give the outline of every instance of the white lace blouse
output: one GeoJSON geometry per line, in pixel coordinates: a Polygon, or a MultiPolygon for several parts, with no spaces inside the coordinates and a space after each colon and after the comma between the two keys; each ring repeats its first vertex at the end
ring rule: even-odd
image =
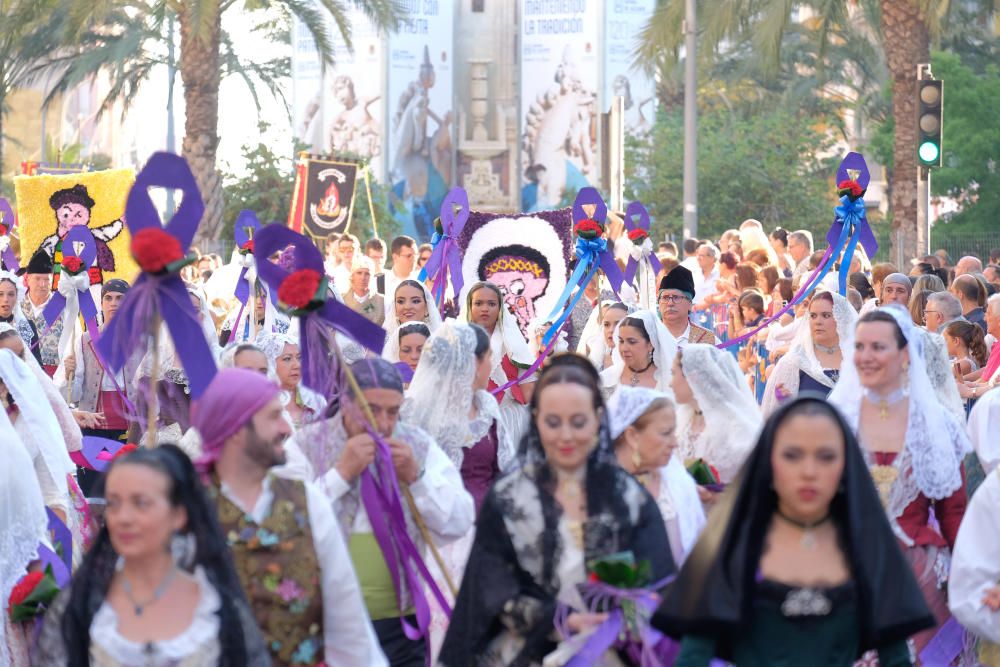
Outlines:
{"type": "Polygon", "coordinates": [[[96,614],[91,625],[91,663],[103,667],[142,665],[152,667],[207,667],[217,665],[220,657],[220,645],[218,640],[220,597],[200,567],[194,571],[194,577],[199,586],[201,594],[190,625],[181,634],[169,639],[155,642],[141,643],[127,639],[118,632],[118,616],[112,607],[105,601],[96,614]]]}

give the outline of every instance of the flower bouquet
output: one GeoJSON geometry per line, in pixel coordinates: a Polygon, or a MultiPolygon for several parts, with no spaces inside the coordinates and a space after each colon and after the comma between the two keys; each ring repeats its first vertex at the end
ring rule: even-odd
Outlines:
{"type": "Polygon", "coordinates": [[[37,571],[26,574],[13,589],[8,599],[8,612],[13,623],[26,623],[42,617],[48,607],[60,591],[50,567],[46,567],[45,571],[37,571]]]}
{"type": "Polygon", "coordinates": [[[185,255],[180,242],[175,236],[160,228],[153,227],[140,230],[133,235],[131,245],[132,255],[143,271],[156,275],[165,275],[178,273],[182,269],[196,261],[196,257],[193,252],[185,255]]]}
{"type": "Polygon", "coordinates": [[[620,665],[619,659],[608,656],[609,650],[627,656],[630,663],[650,667],[672,664],[678,649],[677,644],[652,628],[649,621],[660,600],[658,593],[673,577],[657,582],[652,582],[650,562],[644,561],[636,562],[632,552],[624,552],[587,563],[588,575],[587,582],[578,586],[580,595],[590,613],[607,614],[607,619],[599,626],[572,636],[567,627],[567,619],[573,610],[561,604],[555,620],[556,630],[563,639],[556,651],[545,657],[543,665],[566,665],[570,667],[583,667],[587,665],[620,665]]]}
{"type": "Polygon", "coordinates": [[[721,481],[720,475],[717,470],[702,459],[700,458],[687,465],[687,471],[694,479],[697,484],[706,488],[711,491],[716,492],[722,491],[725,485],[721,481]]]}

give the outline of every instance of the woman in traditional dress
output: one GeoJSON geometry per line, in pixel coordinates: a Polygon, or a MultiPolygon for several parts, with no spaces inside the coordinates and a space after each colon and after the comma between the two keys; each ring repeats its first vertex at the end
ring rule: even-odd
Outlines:
{"type": "Polygon", "coordinates": [[[882,512],[855,437],[838,412],[818,397],[802,396],[780,407],[768,421],[742,473],[723,496],[678,577],[653,618],[653,626],[683,641],[675,667],[707,667],[715,657],[746,667],[786,667],[821,664],[833,667],[850,667],[865,650],[877,649],[882,667],[912,665],[906,639],[910,634],[933,625],[933,619],[882,512]]]}
{"type": "Polygon", "coordinates": [[[852,331],[857,320],[856,311],[844,297],[830,291],[818,291],[810,298],[807,312],[808,322],[799,329],[789,350],[776,364],[765,389],[762,409],[765,415],[772,413],[782,401],[805,390],[827,396],[836,383],[844,359],[850,359],[852,352],[849,346],[852,331]]]}
{"type": "Polygon", "coordinates": [[[677,447],[675,402],[671,395],[640,387],[621,387],[608,404],[611,436],[614,440],[617,459],[622,467],[641,481],[655,499],[664,520],[674,562],[682,564],[705,524],[705,516],[693,478],[688,474],[676,452],[677,447]]]}
{"type": "Polygon", "coordinates": [[[105,477],[106,523],[76,576],[48,610],[35,659],[37,665],[128,667],[132,665],[210,667],[226,665],[236,667],[270,665],[270,659],[239,584],[225,540],[188,457],[174,446],[165,445],[149,450],[139,449],[113,462],[105,477]]]}
{"type": "MultiPolygon", "coordinates": [[[[491,363],[488,390],[492,391],[518,379],[532,364],[535,359],[513,316],[505,306],[500,288],[493,283],[482,281],[473,284],[465,290],[466,296],[463,316],[466,322],[480,325],[490,335],[491,363]]],[[[529,418],[527,405],[530,400],[535,378],[531,377],[494,395],[500,404],[501,420],[513,441],[518,442],[528,429],[529,418]]]]}
{"type": "Polygon", "coordinates": [[[40,352],[35,343],[38,339],[40,334],[33,323],[25,316],[21,307],[21,302],[26,296],[26,288],[22,280],[15,274],[9,271],[0,271],[0,323],[7,323],[16,329],[23,342],[41,364],[40,352]]]}
{"type": "Polygon", "coordinates": [[[733,479],[751,450],[762,423],[760,411],[746,381],[735,360],[729,352],[707,344],[690,344],[676,354],[672,376],[672,388],[678,404],[678,438],[681,457],[687,463],[700,459],[718,471],[721,482],[728,483],[733,479]]]}
{"type": "Polygon", "coordinates": [[[612,353],[615,348],[615,331],[618,325],[630,312],[630,308],[623,303],[611,300],[602,301],[599,308],[594,308],[585,326],[576,351],[588,357],[600,372],[612,366],[612,353]]]}
{"type": "Polygon", "coordinates": [[[386,357],[389,361],[396,363],[398,367],[405,365],[410,371],[409,376],[400,371],[406,381],[415,372],[426,344],[431,335],[429,327],[422,321],[404,322],[398,327],[393,335],[397,354],[386,357]]]}
{"type": "MultiPolygon", "coordinates": [[[[12,591],[22,577],[28,573],[29,565],[38,558],[38,545],[48,540],[47,519],[43,497],[37,478],[33,475],[23,473],[33,467],[32,459],[4,410],[0,410],[0,458],[3,462],[0,472],[0,600],[8,601],[12,591]]],[[[27,667],[29,663],[28,652],[32,628],[12,622],[5,603],[2,623],[0,621],[0,665],[11,667],[27,667]]]]}
{"type": "Polygon", "coordinates": [[[447,666],[490,665],[538,665],[555,649],[554,618],[561,604],[569,608],[566,625],[572,633],[588,632],[605,620],[603,615],[587,613],[577,586],[587,581],[589,564],[611,557],[631,557],[635,563],[648,562],[652,580],[658,582],[674,571],[667,535],[654,498],[615,461],[598,375],[587,359],[570,353],[556,356],[542,373],[532,400],[532,428],[522,444],[523,466],[497,481],[482,504],[475,539],[439,662],[447,666]]]}
{"type": "Polygon", "coordinates": [[[620,386],[640,386],[663,391],[669,389],[671,369],[678,350],[676,341],[656,314],[651,311],[637,311],[620,321],[615,334],[617,341],[612,355],[613,361],[612,366],[601,373],[603,389],[609,399],[620,386]]]}
{"type": "MultiPolygon", "coordinates": [[[[924,339],[903,307],[887,306],[862,316],[855,329],[853,362],[843,366],[840,380],[828,399],[842,410],[850,427],[856,431],[893,530],[902,545],[926,599],[939,625],[949,618],[944,586],[947,580],[949,558],[966,505],[962,468],[963,458],[971,448],[960,421],[940,404],[928,377],[923,353],[924,339]],[[929,519],[932,507],[935,520],[929,519]]],[[[935,633],[928,631],[914,636],[918,654],[935,633]]]]}
{"type": "Polygon", "coordinates": [[[382,357],[394,363],[400,362],[400,338],[398,330],[403,325],[413,322],[422,322],[432,335],[442,323],[441,317],[430,291],[419,281],[408,279],[398,283],[383,327],[387,333],[386,342],[382,357]]]}
{"type": "Polygon", "coordinates": [[[322,415],[327,403],[318,393],[302,385],[302,360],[299,339],[286,334],[270,333],[262,332],[255,343],[265,354],[274,370],[283,393],[282,398],[284,406],[292,422],[293,427],[297,430],[305,423],[322,415]]]}

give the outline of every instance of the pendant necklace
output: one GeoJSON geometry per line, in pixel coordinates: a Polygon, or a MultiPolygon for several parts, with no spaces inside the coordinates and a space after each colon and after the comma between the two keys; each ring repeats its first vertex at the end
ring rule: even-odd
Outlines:
{"type": "Polygon", "coordinates": [[[639,376],[649,370],[649,368],[653,366],[654,362],[650,360],[646,367],[638,371],[634,370],[630,366],[629,369],[632,373],[630,381],[630,386],[634,387],[638,385],[639,381],[639,376]]]}
{"type": "Polygon", "coordinates": [[[816,349],[829,355],[833,355],[837,354],[840,350],[839,345],[829,346],[824,345],[814,341],[814,346],[816,349]]]}
{"type": "Polygon", "coordinates": [[[863,395],[869,402],[878,406],[880,420],[884,421],[888,419],[889,415],[889,408],[899,402],[908,395],[904,387],[901,387],[883,396],[872,390],[867,389],[863,389],[863,395]]]}
{"type": "Polygon", "coordinates": [[[816,540],[814,532],[815,528],[823,524],[830,519],[830,513],[815,522],[803,522],[789,517],[779,510],[775,510],[779,517],[788,523],[801,529],[803,533],[800,543],[803,548],[807,550],[813,550],[816,546],[816,540]]]}
{"type": "Polygon", "coordinates": [[[122,571],[123,590],[130,603],[132,604],[136,616],[142,616],[144,609],[159,600],[165,592],[170,583],[172,582],[177,572],[176,566],[173,566],[163,580],[157,587],[153,593],[152,598],[144,602],[139,602],[135,599],[130,582],[122,571]]]}

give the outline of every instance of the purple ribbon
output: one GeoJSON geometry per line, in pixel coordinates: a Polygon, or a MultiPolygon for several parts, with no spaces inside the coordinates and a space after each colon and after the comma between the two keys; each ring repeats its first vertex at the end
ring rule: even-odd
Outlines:
{"type": "Polygon", "coordinates": [[[84,436],[81,452],[85,460],[91,469],[100,472],[104,472],[116,453],[123,447],[125,443],[109,439],[96,436],[84,436]]]}
{"type": "MultiPolygon", "coordinates": [[[[608,209],[598,191],[592,187],[585,187],[579,191],[572,208],[572,216],[574,225],[585,219],[593,219],[603,227],[606,223],[608,209]],[[583,207],[590,205],[595,207],[594,216],[588,216],[583,207]]],[[[599,264],[615,293],[619,292],[624,276],[615,261],[611,250],[606,250],[598,254],[599,264]]]]}
{"type": "MultiPolygon", "coordinates": [[[[245,210],[240,211],[234,226],[234,239],[238,251],[245,244],[254,239],[261,226],[258,216],[251,210],[245,210]]],[[[234,293],[235,298],[245,306],[250,296],[250,285],[246,279],[247,267],[243,267],[239,276],[234,293]]],[[[237,324],[242,316],[242,307],[237,320],[237,324]]]]}
{"type": "MultiPolygon", "coordinates": [[[[0,224],[7,228],[7,232],[4,236],[9,239],[10,233],[13,229],[15,221],[15,217],[11,206],[6,198],[0,197],[0,224]]],[[[8,245],[0,255],[0,258],[7,270],[16,273],[20,268],[16,255],[10,247],[8,242],[8,245]]]]}
{"type": "Polygon", "coordinates": [[[399,373],[403,382],[408,385],[411,382],[414,375],[414,372],[406,362],[396,362],[394,365],[399,373]]]}
{"type": "MultiPolygon", "coordinates": [[[[645,231],[648,239],[648,235],[650,224],[650,216],[644,205],[639,200],[628,204],[625,214],[624,221],[626,233],[638,229],[645,231]],[[639,221],[635,222],[635,216],[639,216],[639,221]]],[[[627,283],[631,283],[639,269],[639,261],[631,255],[624,273],[624,279],[627,283]]],[[[645,258],[655,277],[662,269],[662,265],[654,252],[650,252],[645,258]]]]}
{"type": "Polygon", "coordinates": [[[440,215],[443,232],[440,236],[436,235],[432,254],[418,276],[418,280],[422,283],[429,277],[434,279],[434,293],[437,297],[443,315],[445,306],[444,296],[449,275],[451,279],[454,294],[458,296],[464,285],[462,270],[462,256],[457,241],[470,215],[470,208],[466,190],[456,186],[446,196],[441,204],[440,215]]]}
{"type": "MultiPolygon", "coordinates": [[[[376,354],[381,354],[385,341],[386,331],[332,297],[326,299],[320,308],[300,317],[300,350],[302,355],[303,381],[305,385],[319,392],[327,398],[331,398],[331,388],[337,385],[331,360],[313,357],[324,353],[322,343],[324,337],[334,344],[333,337],[325,333],[326,325],[350,338],[376,354]]],[[[308,238],[286,227],[275,224],[264,226],[255,240],[254,255],[259,276],[269,287],[273,295],[277,295],[282,282],[295,271],[312,270],[323,276],[325,272],[323,257],[317,248],[308,238]],[[294,248],[291,271],[271,261],[270,257],[290,246],[294,248]]]]}
{"type": "Polygon", "coordinates": [[[451,608],[430,573],[417,547],[410,538],[402,506],[400,489],[392,461],[391,451],[384,439],[367,424],[366,429],[376,444],[377,454],[372,465],[360,474],[361,498],[370,521],[373,534],[386,560],[393,582],[400,611],[404,613],[400,570],[412,600],[418,628],[414,628],[401,618],[404,634],[412,640],[428,636],[431,618],[431,611],[421,583],[422,578],[447,617],[451,617],[451,608]]]}
{"type": "MultiPolygon", "coordinates": [[[[863,189],[867,189],[870,179],[870,173],[863,155],[856,152],[849,152],[838,167],[836,179],[838,187],[843,180],[856,180],[863,189]],[[851,172],[857,172],[856,178],[852,178],[851,172]]],[[[878,244],[873,232],[864,215],[858,220],[850,220],[857,225],[858,240],[866,252],[869,258],[874,257],[878,249],[878,244]]],[[[827,235],[827,241],[831,246],[835,244],[840,236],[846,220],[838,214],[827,235]]],[[[845,255],[844,261],[849,267],[851,258],[845,255]]]]}
{"type": "MultiPolygon", "coordinates": [[[[95,260],[97,255],[96,242],[90,229],[84,225],[71,228],[64,238],[62,246],[64,259],[70,257],[76,257],[81,260],[82,270],[85,274],[95,260]],[[84,245],[82,249],[78,252],[76,248],[77,243],[84,245]]],[[[89,289],[78,290],[79,310],[89,331],[96,331],[97,309],[89,289]]],[[[43,310],[43,315],[50,328],[64,310],[67,302],[65,296],[55,289],[49,302],[43,310]]],[[[73,326],[74,322],[66,322],[63,326],[73,326]]]]}
{"type": "Polygon", "coordinates": [[[955,658],[961,654],[965,647],[965,630],[954,617],[949,617],[919,655],[921,664],[931,667],[946,667],[952,664],[955,658]]]}
{"type": "Polygon", "coordinates": [[[52,549],[44,545],[39,545],[38,552],[41,561],[45,567],[50,567],[56,583],[60,588],[64,588],[70,581],[71,575],[73,545],[71,532],[64,522],[50,509],[46,508],[48,520],[48,529],[52,535],[54,546],[61,546],[62,556],[52,549]]]}
{"type": "MultiPolygon", "coordinates": [[[[497,395],[506,391],[512,387],[519,384],[532,376],[540,367],[551,353],[558,339],[558,334],[553,335],[542,352],[523,374],[505,384],[490,391],[491,395],[497,395]]],[[[564,320],[557,330],[560,332],[567,324],[569,320],[564,320]]],[[[550,326],[550,331],[555,328],[550,326]]]]}
{"type": "MultiPolygon", "coordinates": [[[[97,343],[97,348],[114,372],[121,370],[135,349],[142,345],[157,314],[163,318],[173,341],[173,346],[188,378],[192,399],[200,397],[216,373],[216,363],[185,285],[177,273],[153,274],[142,272],[126,295],[117,313],[97,343]]],[[[163,229],[180,242],[182,252],[187,253],[204,212],[204,204],[193,175],[185,159],[169,152],[154,153],[137,177],[127,199],[125,220],[133,237],[141,230],[160,227],[160,217],[149,195],[150,187],[179,188],[184,196],[175,214],[163,229]]]]}

